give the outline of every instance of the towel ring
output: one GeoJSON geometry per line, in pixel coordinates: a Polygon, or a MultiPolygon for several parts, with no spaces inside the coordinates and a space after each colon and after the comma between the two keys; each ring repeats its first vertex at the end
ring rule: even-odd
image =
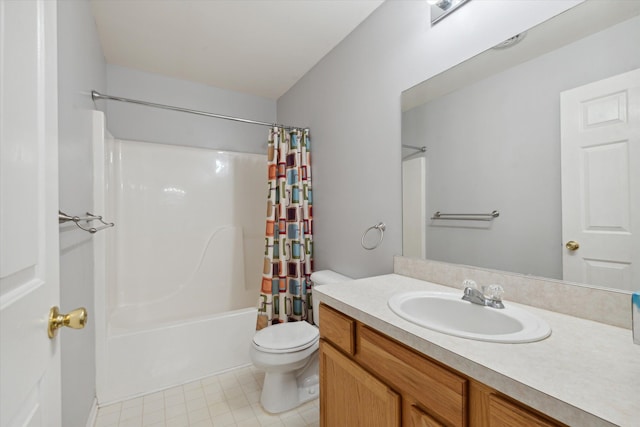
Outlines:
{"type": "Polygon", "coordinates": [[[363,234],[361,240],[361,244],[364,249],[368,250],[372,250],[376,248],[382,243],[384,236],[384,232],[386,228],[386,225],[382,222],[368,228],[363,234]],[[369,231],[373,230],[374,228],[380,232],[380,237],[378,242],[374,245],[370,247],[366,246],[364,240],[369,231]]]}

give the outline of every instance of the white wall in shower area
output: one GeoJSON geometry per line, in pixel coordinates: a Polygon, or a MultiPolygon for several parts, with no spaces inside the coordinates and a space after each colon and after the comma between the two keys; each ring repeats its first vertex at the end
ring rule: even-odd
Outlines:
{"type": "MultiPolygon", "coordinates": [[[[97,172],[104,169],[102,176],[96,175],[96,207],[102,206],[106,218],[117,225],[96,235],[96,300],[104,302],[101,309],[96,308],[97,334],[97,391],[99,404],[103,404],[158,390],[249,363],[248,350],[255,328],[256,305],[263,261],[266,182],[266,156],[198,148],[102,138],[95,146],[97,172]]],[[[99,112],[96,126],[104,128],[99,112]]],[[[105,132],[95,131],[97,140],[105,132]]]]}
{"type": "Polygon", "coordinates": [[[108,147],[109,165],[107,214],[119,225],[110,235],[110,251],[107,257],[108,308],[112,332],[205,316],[253,306],[257,300],[264,249],[264,212],[266,203],[266,156],[142,142],[114,140],[108,147]]]}

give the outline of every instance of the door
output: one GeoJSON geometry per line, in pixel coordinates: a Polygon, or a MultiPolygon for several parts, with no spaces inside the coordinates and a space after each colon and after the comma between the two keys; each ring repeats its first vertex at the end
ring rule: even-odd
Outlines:
{"type": "Polygon", "coordinates": [[[416,406],[412,404],[407,411],[408,415],[408,422],[407,420],[408,427],[445,427],[444,425],[416,406]]]}
{"type": "Polygon", "coordinates": [[[320,422],[322,427],[345,426],[390,427],[401,427],[401,399],[399,395],[322,339],[320,345],[320,422]]]}
{"type": "Polygon", "coordinates": [[[410,257],[426,258],[426,225],[427,221],[426,208],[426,157],[418,157],[411,159],[403,160],[402,163],[403,218],[402,223],[403,229],[402,236],[403,248],[402,252],[403,256],[410,257]]]}
{"type": "Polygon", "coordinates": [[[48,339],[48,320],[50,308],[59,303],[59,258],[57,212],[58,207],[57,144],[57,71],[56,2],[46,0],[16,1],[0,0],[0,426],[60,427],[60,377],[59,340],[48,339]]]}
{"type": "Polygon", "coordinates": [[[627,290],[638,290],[640,277],[640,69],[639,69],[561,93],[562,220],[564,252],[563,257],[563,273],[566,280],[627,290]]]}

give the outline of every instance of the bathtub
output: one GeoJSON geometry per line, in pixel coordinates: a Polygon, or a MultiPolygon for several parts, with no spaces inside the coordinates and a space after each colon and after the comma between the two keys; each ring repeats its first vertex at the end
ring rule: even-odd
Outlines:
{"type": "Polygon", "coordinates": [[[107,136],[102,113],[93,111],[94,169],[94,211],[116,223],[116,227],[94,234],[97,398],[100,405],[122,400],[185,383],[210,375],[250,364],[248,349],[254,332],[264,252],[264,213],[266,189],[266,156],[143,142],[118,140],[107,136]]]}
{"type": "Polygon", "coordinates": [[[104,362],[107,375],[103,384],[98,390],[98,401],[100,405],[127,399],[191,381],[226,370],[250,364],[248,356],[249,345],[255,331],[256,309],[252,307],[193,320],[181,321],[155,328],[113,335],[107,338],[107,352],[104,362]]]}

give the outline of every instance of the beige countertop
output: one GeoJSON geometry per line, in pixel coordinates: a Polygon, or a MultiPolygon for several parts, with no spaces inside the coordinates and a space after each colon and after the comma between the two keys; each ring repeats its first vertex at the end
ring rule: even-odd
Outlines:
{"type": "Polygon", "coordinates": [[[640,426],[640,346],[633,344],[630,330],[511,302],[505,294],[505,304],[523,308],[545,319],[552,328],[551,336],[541,341],[521,344],[490,343],[455,337],[418,326],[399,317],[388,308],[387,301],[396,292],[424,290],[457,293],[462,296],[461,290],[394,274],[314,287],[314,297],[325,303],[424,354],[437,360],[466,375],[492,387],[570,426],[640,426]]]}

